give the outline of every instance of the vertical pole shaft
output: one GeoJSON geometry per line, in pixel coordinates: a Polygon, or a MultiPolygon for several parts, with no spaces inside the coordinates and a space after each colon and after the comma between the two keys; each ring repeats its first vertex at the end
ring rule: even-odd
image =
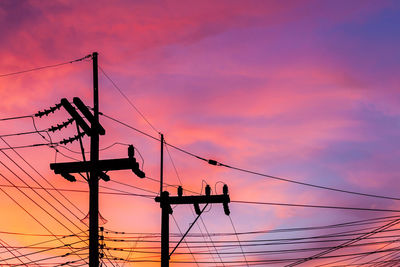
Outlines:
{"type": "Polygon", "coordinates": [[[161,137],[161,147],[160,170],[160,195],[161,199],[160,204],[162,210],[161,227],[161,267],[169,267],[169,194],[167,191],[163,192],[163,161],[164,139],[164,135],[160,133],[161,137]]]}
{"type": "Polygon", "coordinates": [[[165,191],[161,193],[161,201],[160,201],[162,212],[161,233],[161,267],[169,267],[169,192],[165,191]]]}
{"type": "Polygon", "coordinates": [[[161,135],[161,150],[160,167],[160,195],[162,194],[163,190],[163,158],[164,142],[164,136],[163,134],[159,134],[161,135]]]}
{"type": "Polygon", "coordinates": [[[99,208],[98,197],[98,185],[99,187],[98,174],[96,169],[99,159],[99,136],[96,130],[93,130],[97,127],[93,124],[99,121],[99,111],[98,82],[98,69],[97,52],[92,53],[93,67],[93,99],[94,121],[91,126],[92,130],[90,159],[93,167],[90,172],[89,183],[90,196],[89,205],[89,267],[99,267],[99,244],[98,221],[98,212],[99,208]]]}

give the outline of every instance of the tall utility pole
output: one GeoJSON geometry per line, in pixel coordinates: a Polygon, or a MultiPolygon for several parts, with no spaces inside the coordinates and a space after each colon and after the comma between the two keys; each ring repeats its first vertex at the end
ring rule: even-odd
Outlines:
{"type": "MultiPolygon", "coordinates": [[[[91,138],[90,155],[90,159],[92,166],[90,171],[89,184],[90,193],[89,214],[89,267],[99,267],[99,245],[98,222],[99,205],[98,196],[98,192],[99,184],[97,167],[99,159],[99,135],[97,131],[93,131],[91,138]]],[[[91,123],[91,128],[94,129],[99,123],[99,107],[98,84],[98,53],[94,52],[92,55],[93,67],[93,113],[94,119],[91,123]]]]}
{"type": "Polygon", "coordinates": [[[104,135],[105,131],[99,122],[99,105],[98,82],[98,64],[97,57],[98,55],[95,51],[92,55],[93,65],[93,115],[87,107],[78,97],[74,97],[73,102],[86,119],[86,122],[67,99],[63,98],[61,104],[77,123],[77,127],[82,129],[84,133],[91,137],[90,154],[90,161],[57,163],[50,164],[50,168],[57,174],[61,174],[66,179],[72,182],[76,181],[75,177],[70,173],[90,173],[88,179],[90,200],[89,201],[89,267],[99,267],[99,226],[98,222],[99,208],[99,177],[107,182],[111,179],[105,172],[110,171],[131,169],[139,178],[145,178],[145,173],[139,167],[139,165],[134,156],[134,148],[131,144],[128,148],[128,157],[116,159],[99,160],[99,135],[104,135]],[[90,126],[86,123],[87,120],[90,124],[90,126]]]}
{"type": "Polygon", "coordinates": [[[211,189],[208,184],[205,189],[206,195],[188,196],[183,196],[183,191],[182,187],[178,187],[178,196],[170,196],[168,191],[163,191],[160,196],[155,198],[155,202],[160,202],[160,206],[162,210],[161,240],[161,267],[169,267],[169,263],[170,257],[185,237],[204,210],[205,206],[201,211],[198,204],[220,203],[224,204],[223,205],[224,211],[226,215],[230,214],[228,203],[230,202],[230,198],[228,193],[228,189],[227,185],[224,185],[222,195],[211,195],[211,189]],[[195,211],[198,216],[183,236],[174,249],[170,254],[169,249],[169,215],[173,213],[171,205],[179,205],[182,204],[190,204],[194,205],[195,211]]]}

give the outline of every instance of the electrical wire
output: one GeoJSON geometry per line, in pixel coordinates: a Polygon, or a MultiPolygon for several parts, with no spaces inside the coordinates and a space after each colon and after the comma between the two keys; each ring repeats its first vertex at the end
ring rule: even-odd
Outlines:
{"type": "Polygon", "coordinates": [[[243,258],[246,264],[246,266],[249,266],[248,263],[245,252],[244,251],[242,245],[240,241],[239,235],[238,235],[232,219],[230,215],[228,215],[230,221],[236,237],[242,254],[243,256],[243,258]]]}
{"type": "MultiPolygon", "coordinates": [[[[23,189],[27,189],[44,190],[49,190],[63,192],[68,192],[85,193],[89,193],[89,191],[87,190],[72,189],[58,188],[54,189],[54,188],[47,187],[41,188],[43,187],[39,187],[29,186],[31,187],[16,185],[16,186],[0,184],[0,187],[10,188],[11,187],[15,187],[23,189]]],[[[147,195],[132,193],[124,191],[122,192],[108,192],[100,191],[99,194],[111,195],[130,196],[137,196],[149,198],[153,198],[156,196],[154,195],[147,195]]],[[[111,190],[116,190],[111,188],[106,187],[102,187],[111,190]]]]}
{"type": "MultiPolygon", "coordinates": [[[[164,143],[163,145],[165,148],[176,175],[179,182],[180,186],[183,186],[183,184],[174,161],[170,152],[167,145],[165,145],[165,137],[164,139],[164,143]]],[[[221,257],[213,242],[212,238],[208,235],[208,237],[212,244],[223,267],[225,266],[221,257]]],[[[200,217],[200,221],[206,231],[207,235],[209,232],[207,228],[202,217],[200,217]]],[[[200,232],[203,237],[203,240],[206,241],[206,238],[203,233],[199,224],[196,224],[200,232]]],[[[196,217],[195,212],[194,212],[192,207],[188,205],[188,207],[192,214],[195,219],[196,217]]],[[[213,254],[212,257],[214,261],[216,266],[217,266],[216,260],[215,259],[213,254]]],[[[176,224],[179,230],[180,231],[179,227],[174,217],[173,217],[176,224]]],[[[189,247],[185,239],[185,243],[188,248],[190,248],[189,247]]],[[[193,255],[194,261],[196,261],[196,260],[193,255]]],[[[210,249],[209,252],[211,252],[210,249]]]]}
{"type": "MultiPolygon", "coordinates": [[[[77,228],[81,231],[83,230],[71,220],[61,211],[35,190],[31,188],[34,193],[41,199],[44,201],[57,212],[68,221],[77,228]]],[[[23,172],[40,187],[42,187],[40,183],[23,168],[7,154],[3,151],[0,151],[12,162],[23,172]]],[[[80,221],[80,218],[60,201],[49,191],[44,191],[69,212],[77,219],[80,221]]],[[[7,169],[16,177],[27,186],[30,187],[23,179],[2,162],[0,161],[1,164],[7,169]]],[[[72,231],[52,215],[49,212],[45,211],[46,213],[62,225],[71,232],[73,233],[73,231],[72,231]]],[[[0,139],[8,145],[10,145],[2,138],[0,138],[0,139]]],[[[18,188],[17,189],[26,196],[28,196],[24,193],[18,188]]],[[[33,201],[30,197],[27,198],[31,199],[33,201]]],[[[43,209],[42,206],[41,209],[43,209]]]]}
{"type": "Polygon", "coordinates": [[[335,209],[349,210],[366,211],[387,212],[396,212],[394,213],[400,212],[400,210],[390,209],[384,209],[370,208],[354,207],[334,206],[315,205],[297,204],[283,203],[263,202],[250,201],[236,200],[231,200],[231,203],[249,204],[260,205],[265,205],[282,206],[297,207],[310,208],[314,208],[335,209]]]}
{"type": "MultiPolygon", "coordinates": [[[[183,240],[184,243],[189,252],[197,266],[199,267],[199,263],[198,265],[197,261],[188,244],[186,241],[187,240],[183,240]]],[[[177,220],[176,220],[174,215],[172,214],[171,214],[176,226],[177,226],[177,228],[181,236],[183,236],[183,234],[177,222],[177,220]]]]}
{"type": "MultiPolygon", "coordinates": [[[[71,205],[78,211],[83,215],[85,215],[85,213],[80,209],[70,200],[59,191],[57,189],[51,182],[47,179],[31,164],[19,153],[15,150],[13,148],[13,152],[26,164],[40,177],[52,188],[56,191],[57,191],[60,196],[71,205]]],[[[78,216],[69,209],[53,195],[47,190],[38,182],[32,177],[33,176],[28,175],[31,179],[35,181],[35,182],[40,188],[45,190],[47,194],[51,196],[58,203],[71,213],[75,218],[79,219],[78,216]]],[[[4,138],[0,137],[0,138],[8,147],[12,148],[8,142],[6,142],[4,138]]],[[[6,153],[2,151],[3,154],[7,155],[6,153]]]]}
{"type": "Polygon", "coordinates": [[[122,185],[132,188],[140,190],[146,192],[151,193],[155,195],[157,195],[157,192],[142,188],[138,187],[132,185],[117,181],[113,180],[110,180],[110,182],[111,182],[122,185]]]}
{"type": "MultiPolygon", "coordinates": [[[[400,200],[400,198],[393,197],[374,194],[371,194],[353,191],[341,189],[325,186],[302,182],[295,180],[266,174],[246,169],[237,167],[202,157],[172,144],[166,142],[165,144],[183,153],[206,162],[212,165],[216,166],[220,166],[246,173],[272,179],[304,186],[321,189],[337,192],[368,197],[378,198],[382,199],[391,200],[400,200]]],[[[103,116],[137,132],[157,141],[161,141],[158,138],[144,132],[132,126],[117,119],[111,117],[102,113],[99,114],[103,116]]]]}
{"type": "MultiPolygon", "coordinates": [[[[46,258],[39,259],[29,262],[27,262],[21,265],[27,265],[38,262],[43,261],[44,261],[56,258],[65,257],[71,255],[71,253],[66,253],[64,254],[55,256],[51,256],[46,258]]],[[[85,250],[88,248],[83,248],[81,249],[75,250],[74,253],[76,255],[81,255],[76,253],[83,250],[85,250]]],[[[16,265],[12,265],[15,266],[20,266],[20,264],[16,265]]],[[[83,258],[82,260],[84,260],[83,258]]]]}
{"type": "MultiPolygon", "coordinates": [[[[20,256],[16,256],[14,252],[10,248],[8,244],[2,240],[0,240],[1,242],[1,246],[7,250],[7,252],[8,252],[15,257],[22,263],[24,263],[21,258],[23,257],[24,258],[28,260],[28,261],[32,261],[31,260],[28,256],[24,255],[17,250],[17,252],[18,252],[20,256]],[[3,245],[3,243],[7,245],[7,247],[3,245]]],[[[7,265],[7,260],[1,259],[0,261],[4,261],[7,265]]]]}
{"type": "Polygon", "coordinates": [[[0,121],[16,120],[17,119],[30,118],[33,116],[31,115],[26,115],[22,116],[18,116],[3,118],[0,119],[0,121]]]}
{"type": "MultiPolygon", "coordinates": [[[[45,244],[54,242],[59,240],[60,239],[64,239],[77,236],[83,233],[79,232],[78,233],[69,235],[61,236],[63,237],[58,237],[58,235],[49,235],[51,236],[55,236],[56,238],[44,241],[39,242],[32,244],[24,246],[19,248],[11,249],[11,251],[17,251],[21,249],[25,249],[34,247],[45,244]]],[[[0,254],[2,254],[6,252],[1,252],[0,254]]],[[[87,232],[86,230],[85,232],[87,232]]]]}
{"type": "Polygon", "coordinates": [[[57,146],[57,144],[55,143],[39,143],[37,144],[26,145],[18,146],[13,146],[12,148],[8,147],[6,147],[0,148],[0,151],[16,149],[28,148],[44,146],[57,146]]]}
{"type": "MultiPolygon", "coordinates": [[[[4,137],[19,136],[24,135],[35,134],[38,132],[36,131],[27,131],[29,132],[24,132],[9,134],[0,135],[0,137],[4,137]]],[[[46,132],[46,130],[39,130],[39,132],[46,132]]]]}
{"type": "MultiPolygon", "coordinates": [[[[38,251],[31,252],[24,255],[22,256],[29,256],[40,253],[47,252],[52,250],[61,248],[70,247],[72,245],[73,245],[87,241],[88,240],[80,241],[82,240],[74,242],[67,244],[65,244],[61,246],[47,248],[42,250],[38,251]]],[[[0,262],[10,260],[15,259],[15,257],[10,257],[12,258],[8,258],[1,260],[0,261],[0,262]]],[[[87,247],[83,248],[86,249],[86,248],[87,247]]],[[[21,257],[20,255],[19,257],[21,257]]],[[[25,264],[27,264],[26,262],[25,264]]]]}
{"type": "MultiPolygon", "coordinates": [[[[341,228],[345,227],[354,226],[358,226],[372,224],[382,223],[387,222],[392,222],[394,218],[399,220],[400,216],[383,216],[385,217],[380,217],[358,220],[341,223],[333,224],[318,226],[298,227],[292,228],[284,228],[268,229],[255,231],[251,231],[231,233],[212,233],[213,236],[224,236],[247,235],[253,235],[278,233],[289,232],[310,231],[332,229],[341,228]]],[[[110,233],[128,235],[148,235],[152,236],[159,235],[155,233],[131,232],[120,232],[108,229],[107,229],[106,233],[110,233]]],[[[193,234],[189,234],[189,236],[194,237],[202,237],[201,235],[193,234]]],[[[176,236],[180,237],[180,234],[176,233],[170,233],[171,236],[176,236]]],[[[374,229],[373,228],[362,229],[358,229],[361,231],[370,229],[374,229]]],[[[287,239],[279,239],[282,240],[289,240],[287,239]]],[[[130,238],[126,236],[123,238],[130,238]]],[[[335,233],[336,236],[339,233],[335,233]]],[[[118,238],[117,236],[113,238],[118,238]]],[[[296,240],[299,238],[295,238],[296,240]]],[[[132,237],[133,238],[137,237],[132,237]]]]}
{"type": "MultiPolygon", "coordinates": [[[[66,229],[72,233],[74,232],[71,230],[64,224],[48,211],[43,206],[39,204],[28,195],[20,189],[16,188],[22,194],[38,207],[66,229]]],[[[4,162],[0,161],[0,165],[1,164],[16,177],[28,186],[30,186],[24,182],[21,178],[6,165],[5,166],[4,162]]],[[[0,176],[7,180],[10,184],[15,185],[13,182],[0,173],[0,176]]],[[[53,235],[54,233],[51,231],[41,223],[40,224],[40,225],[44,227],[47,231],[53,235]]],[[[27,210],[20,205],[11,197],[14,202],[15,202],[29,214],[30,214],[27,210]]],[[[38,195],[36,191],[32,191],[34,192],[45,201],[47,202],[49,201],[45,200],[39,193],[38,195]]],[[[10,197],[10,195],[5,192],[2,188],[0,188],[6,195],[10,197]]],[[[35,220],[39,223],[39,222],[35,217],[35,220]]],[[[63,243],[62,240],[58,240],[62,243],[63,243]]],[[[48,205],[52,206],[49,202],[48,205]]],[[[55,207],[54,210],[58,211],[55,207]]],[[[64,217],[65,215],[61,213],[64,217]]]]}
{"type": "Polygon", "coordinates": [[[91,57],[91,55],[87,55],[87,56],[73,60],[68,61],[60,63],[49,65],[43,66],[25,70],[9,73],[4,74],[0,74],[0,78],[16,75],[29,72],[41,70],[45,69],[52,68],[69,64],[82,61],[86,59],[91,57]]]}
{"type": "Polygon", "coordinates": [[[143,119],[156,133],[160,133],[157,130],[143,114],[130,100],[116,84],[105,72],[102,67],[98,66],[100,70],[103,74],[111,83],[118,91],[129,104],[130,106],[134,108],[134,109],[143,119]]]}
{"type": "MultiPolygon", "coordinates": [[[[350,241],[348,241],[335,247],[319,253],[309,257],[302,259],[290,264],[285,266],[286,267],[292,267],[317,258],[323,258],[323,256],[332,252],[336,250],[341,249],[361,240],[365,238],[366,236],[370,236],[380,232],[399,223],[400,223],[400,219],[396,219],[383,226],[379,227],[368,233],[359,236],[350,241]]],[[[380,253],[378,252],[372,252],[375,253],[380,253]]],[[[359,254],[361,255],[365,254],[364,252],[363,254],[359,254]]]]}

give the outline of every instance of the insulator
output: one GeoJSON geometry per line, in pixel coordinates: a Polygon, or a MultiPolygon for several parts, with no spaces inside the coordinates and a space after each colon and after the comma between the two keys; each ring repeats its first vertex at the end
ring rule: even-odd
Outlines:
{"type": "Polygon", "coordinates": [[[61,173],[61,176],[65,178],[67,180],[71,182],[75,182],[76,180],[76,178],[70,174],[68,173],[61,173]]]}
{"type": "Polygon", "coordinates": [[[66,121],[61,124],[57,124],[57,126],[53,126],[48,129],[48,131],[55,132],[57,130],[62,130],[60,129],[65,128],[75,120],[72,118],[66,121]]]}
{"type": "Polygon", "coordinates": [[[205,192],[206,196],[210,196],[211,192],[211,188],[210,185],[207,184],[205,188],[205,192]]]}
{"type": "Polygon", "coordinates": [[[140,169],[139,164],[133,156],[131,157],[130,154],[131,156],[130,152],[133,151],[133,146],[129,146],[128,149],[128,154],[130,159],[134,160],[134,165],[132,169],[132,170],[139,178],[143,178],[145,177],[145,173],[141,170],[140,169]]]}
{"type": "Polygon", "coordinates": [[[75,137],[71,137],[67,139],[64,139],[58,143],[62,144],[67,145],[65,144],[71,143],[77,140],[82,137],[87,133],[83,132],[79,134],[74,136],[75,137]]]}
{"type": "Polygon", "coordinates": [[[208,162],[209,164],[214,165],[218,165],[218,162],[215,160],[209,159],[208,162]]]}
{"type": "Polygon", "coordinates": [[[181,197],[183,196],[183,190],[182,186],[179,186],[178,189],[178,196],[181,197]]]}
{"type": "Polygon", "coordinates": [[[194,208],[197,215],[200,215],[201,213],[200,208],[198,203],[194,203],[194,208]]]}
{"type": "Polygon", "coordinates": [[[229,208],[228,203],[224,202],[223,204],[224,212],[228,217],[230,215],[230,211],[229,208]]]}
{"type": "Polygon", "coordinates": [[[223,190],[223,194],[226,195],[228,194],[228,186],[225,184],[224,183],[223,190]]]}
{"type": "Polygon", "coordinates": [[[47,111],[46,109],[42,111],[39,111],[35,114],[33,115],[36,117],[41,117],[45,115],[47,116],[50,113],[54,113],[54,111],[60,109],[61,105],[62,104],[57,104],[53,107],[50,107],[47,111]]]}
{"type": "Polygon", "coordinates": [[[128,156],[129,158],[133,158],[134,156],[134,146],[133,145],[129,145],[128,148],[128,156]]]}
{"type": "Polygon", "coordinates": [[[107,174],[102,172],[101,170],[98,174],[100,178],[107,182],[111,180],[110,179],[109,175],[107,175],[107,174]]]}

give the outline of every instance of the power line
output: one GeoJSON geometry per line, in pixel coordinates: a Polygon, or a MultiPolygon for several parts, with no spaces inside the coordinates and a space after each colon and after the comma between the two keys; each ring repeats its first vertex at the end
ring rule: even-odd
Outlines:
{"type": "Polygon", "coordinates": [[[299,204],[284,203],[264,202],[249,201],[235,200],[231,200],[231,203],[249,204],[262,205],[284,206],[296,207],[313,208],[337,209],[350,210],[367,211],[388,212],[400,212],[400,210],[390,209],[384,209],[370,208],[354,207],[334,206],[315,205],[299,204]]]}
{"type": "MultiPolygon", "coordinates": [[[[262,255],[275,254],[273,255],[291,253],[307,252],[319,250],[329,249],[334,248],[331,246],[324,247],[316,247],[288,249],[265,250],[249,251],[245,253],[252,254],[264,254],[262,255]]],[[[386,241],[384,242],[369,242],[358,244],[349,245],[348,247],[350,248],[368,246],[380,244],[384,243],[388,243],[391,241],[386,241]]],[[[160,253],[152,250],[158,247],[147,247],[149,248],[140,247],[140,249],[150,249],[148,250],[137,250],[136,253],[153,254],[158,254],[160,253]]],[[[121,248],[113,247],[108,247],[109,250],[114,250],[124,252],[128,252],[132,248],[126,247],[121,248]]],[[[197,251],[192,254],[199,255],[209,255],[216,254],[216,252],[197,251]]],[[[240,257],[236,251],[229,251],[227,252],[219,252],[222,254],[228,255],[232,255],[237,254],[234,256],[240,257]]],[[[175,254],[187,255],[191,253],[185,252],[175,252],[175,254]]],[[[366,252],[372,254],[376,251],[366,252]]],[[[238,244],[233,247],[238,247],[238,244]]],[[[204,247],[196,247],[199,248],[205,248],[204,247]]],[[[366,253],[362,256],[367,255],[366,253]]],[[[245,262],[248,260],[246,258],[245,262]]],[[[227,249],[233,249],[232,248],[227,249]]]]}
{"type": "MultiPolygon", "coordinates": [[[[71,255],[71,253],[66,253],[64,254],[55,256],[51,256],[46,258],[39,259],[24,263],[23,265],[27,265],[38,262],[61,257],[65,257],[71,255]]],[[[83,250],[84,250],[88,249],[86,248],[81,248],[83,249],[78,249],[73,251],[74,254],[77,255],[81,255],[76,253],[83,250]]],[[[22,264],[18,264],[16,265],[12,265],[15,266],[19,266],[22,264]]],[[[80,260],[84,260],[83,258],[80,260]]]]}
{"type": "MultiPolygon", "coordinates": [[[[16,188],[17,190],[30,200],[37,206],[57,222],[65,228],[72,233],[74,232],[64,224],[43,207],[40,205],[28,195],[25,192],[18,188],[16,188]]],[[[56,211],[59,213],[72,224],[80,230],[82,231],[82,229],[67,217],[53,205],[46,199],[42,196],[36,191],[34,190],[32,191],[42,199],[56,211]]],[[[29,185],[18,175],[9,168],[4,162],[0,161],[1,164],[10,172],[17,178],[27,186],[29,187],[29,185]]],[[[20,166],[12,159],[5,153],[2,151],[9,159],[27,175],[38,184],[36,180],[31,176],[20,166]]],[[[0,174],[3,178],[9,182],[10,184],[15,185],[15,184],[4,176],[0,174]]],[[[44,229],[48,230],[51,234],[54,234],[46,228],[44,229]]],[[[82,240],[79,236],[78,238],[82,240]]],[[[63,243],[61,239],[60,241],[63,243]]],[[[2,191],[4,192],[3,188],[2,191]]],[[[52,196],[49,192],[48,193],[52,196]]]]}
{"type": "MultiPolygon", "coordinates": [[[[358,226],[371,224],[375,224],[385,222],[391,222],[395,219],[399,219],[400,216],[385,216],[381,217],[359,220],[327,225],[302,227],[286,228],[267,229],[263,230],[229,233],[210,233],[214,236],[223,236],[246,235],[253,235],[278,233],[287,232],[292,232],[305,231],[318,230],[333,229],[346,227],[353,226],[358,226]]],[[[109,229],[106,229],[105,233],[110,234],[108,233],[127,235],[145,235],[153,237],[159,235],[158,233],[154,233],[132,232],[120,232],[109,229]]],[[[290,239],[277,239],[269,240],[267,241],[288,240],[299,240],[299,238],[292,238],[290,239]]],[[[202,235],[191,233],[187,235],[190,237],[202,237],[202,235]]],[[[177,233],[170,233],[171,237],[172,236],[180,237],[181,235],[177,233]]],[[[359,229],[356,231],[361,231],[370,229],[374,229],[374,227],[369,228],[359,229]]],[[[331,237],[331,235],[324,235],[321,237],[331,237]]],[[[124,236],[124,238],[138,238],[134,237],[124,236]]],[[[335,233],[335,237],[336,236],[341,233],[335,233]]],[[[265,239],[260,241],[266,241],[265,239]]],[[[247,242],[246,240],[241,242],[247,242]]],[[[112,238],[117,238],[116,236],[112,238]]],[[[258,240],[253,241],[257,242],[258,240]]]]}
{"type": "MultiPolygon", "coordinates": [[[[195,257],[193,253],[192,252],[192,251],[187,242],[185,238],[183,241],[183,242],[188,250],[194,261],[198,267],[199,267],[199,266],[195,257]]],[[[174,215],[172,214],[171,214],[176,226],[177,226],[177,228],[181,236],[183,236],[183,234],[177,222],[177,220],[176,220],[174,215]]]]}
{"type": "MultiPolygon", "coordinates": [[[[359,236],[350,241],[348,241],[344,243],[312,256],[305,258],[299,260],[295,262],[285,266],[286,267],[292,267],[303,263],[311,260],[320,258],[324,258],[324,255],[328,254],[336,250],[341,249],[361,240],[365,238],[380,232],[399,223],[400,223],[400,219],[396,219],[383,226],[377,228],[370,232],[359,236]]],[[[379,253],[383,251],[374,251],[376,252],[371,252],[374,253],[379,253]]],[[[361,255],[366,254],[364,253],[362,254],[358,254],[361,255]]]]}
{"type": "MultiPolygon", "coordinates": [[[[183,186],[181,179],[176,166],[167,145],[166,146],[164,141],[163,145],[166,149],[167,153],[172,165],[178,180],[180,184],[180,186],[183,186]]],[[[213,246],[221,263],[222,263],[222,266],[225,266],[222,259],[215,246],[212,239],[209,235],[209,232],[206,226],[202,217],[200,215],[200,221],[202,224],[207,234],[208,234],[208,238],[213,246]]],[[[196,224],[202,236],[203,240],[207,243],[206,238],[199,224],[196,224]]],[[[191,212],[194,218],[196,218],[195,212],[194,212],[192,207],[188,205],[188,208],[191,212]]],[[[172,215],[175,223],[179,230],[180,231],[179,227],[175,218],[173,214],[172,215]]],[[[211,254],[216,266],[217,266],[217,262],[216,261],[213,254],[211,254]]],[[[187,243],[186,240],[184,241],[190,252],[191,251],[187,243]]],[[[193,254],[193,258],[196,262],[196,260],[193,254]]],[[[208,251],[211,252],[209,248],[208,247],[208,251]]]]}
{"type": "MultiPolygon", "coordinates": [[[[299,258],[281,258],[277,259],[266,259],[248,260],[248,263],[251,264],[257,263],[258,264],[265,264],[282,263],[295,261],[301,259],[299,258]]],[[[358,253],[341,254],[337,255],[325,256],[321,257],[321,259],[328,259],[332,258],[345,257],[357,255],[362,255],[370,253],[371,252],[356,252],[358,253]]],[[[169,262],[179,264],[177,263],[183,264],[194,263],[194,262],[186,260],[172,260],[169,262]]],[[[243,264],[241,265],[246,264],[246,262],[242,260],[230,260],[224,262],[228,264],[238,263],[243,264]]],[[[132,260],[128,259],[129,262],[143,262],[141,263],[148,262],[161,262],[158,260],[132,260]]],[[[400,251],[397,249],[387,249],[387,250],[375,252],[373,253],[382,253],[394,251],[400,251]]],[[[207,261],[198,261],[199,264],[212,264],[215,262],[207,261]]]]}
{"type": "Polygon", "coordinates": [[[238,235],[232,219],[230,215],[228,215],[229,218],[233,229],[236,237],[242,254],[245,262],[247,267],[248,265],[249,267],[245,252],[244,251],[238,235]]]}
{"type": "MultiPolygon", "coordinates": [[[[82,231],[82,229],[71,220],[61,211],[35,190],[31,188],[30,189],[38,196],[63,217],[73,225],[82,231]]],[[[23,172],[40,187],[42,187],[40,183],[23,168],[6,153],[4,151],[0,151],[12,162],[23,172]]],[[[48,195],[49,195],[76,218],[80,221],[79,217],[68,208],[52,194],[51,195],[50,191],[45,190],[48,195]]],[[[27,186],[30,187],[23,179],[2,162],[0,160],[0,163],[19,179],[22,182],[27,186]]],[[[45,212],[58,222],[67,229],[72,232],[69,228],[62,223],[52,215],[49,212],[45,211],[45,212]]],[[[17,188],[18,190],[26,196],[33,201],[33,200],[26,195],[21,189],[17,188]]],[[[10,145],[2,138],[0,138],[0,139],[8,145],[10,145]]],[[[29,163],[26,160],[25,163],[29,163]]],[[[22,158],[19,154],[16,155],[18,155],[22,158]]],[[[82,210],[81,213],[83,213],[82,210]]]]}
{"type": "MultiPolygon", "coordinates": [[[[70,247],[72,245],[80,243],[87,241],[87,240],[83,240],[78,241],[62,245],[63,246],[51,247],[47,248],[42,250],[29,253],[25,254],[21,256],[8,258],[0,260],[0,262],[10,260],[24,256],[28,256],[32,255],[49,251],[56,249],[70,247]]],[[[25,264],[27,264],[26,262],[25,264]]]]}
{"type": "Polygon", "coordinates": [[[28,148],[44,146],[57,146],[57,144],[55,143],[37,143],[39,144],[24,145],[20,146],[6,147],[0,148],[0,151],[7,150],[20,149],[24,148],[28,148]]]}
{"type": "MultiPolygon", "coordinates": [[[[27,245],[18,249],[12,249],[12,251],[16,251],[20,249],[29,248],[45,244],[57,241],[60,239],[64,239],[77,236],[85,232],[87,232],[87,230],[83,232],[79,232],[74,234],[67,235],[60,237],[59,237],[56,235],[49,235],[51,236],[55,236],[56,238],[44,241],[38,242],[33,244],[27,245]]],[[[7,253],[5,252],[0,252],[0,254],[7,253]]]]}
{"type": "MultiPolygon", "coordinates": [[[[50,193],[51,191],[46,190],[42,185],[20,166],[9,156],[4,151],[0,151],[8,158],[18,167],[25,173],[41,188],[46,191],[47,194],[49,195],[68,211],[76,218],[79,219],[78,216],[69,209],[53,195],[50,193]]],[[[13,148],[13,152],[26,164],[37,174],[50,186],[57,191],[57,189],[35,168],[20,154],[15,150],[13,148]]],[[[60,192],[58,192],[62,197],[83,215],[84,215],[83,211],[82,211],[66,197],[60,192]]],[[[12,148],[12,147],[4,138],[0,137],[0,138],[8,147],[12,148]]],[[[32,191],[36,191],[32,189],[31,187],[32,191]]]]}
{"type": "Polygon", "coordinates": [[[105,113],[99,112],[99,115],[103,115],[102,116],[120,124],[126,127],[136,131],[137,132],[148,137],[157,141],[160,141],[160,139],[142,131],[130,125],[112,117],[104,114],[105,113]]]}
{"type": "MultiPolygon", "coordinates": [[[[31,213],[25,208],[13,197],[4,190],[5,189],[0,188],[0,192],[1,191],[7,196],[23,210],[31,217],[40,225],[47,231],[56,238],[56,240],[60,242],[65,245],[65,244],[62,240],[62,238],[57,237],[52,231],[41,222],[31,213]]],[[[0,176],[8,180],[5,176],[0,173],[0,176]]]]}
{"type": "Polygon", "coordinates": [[[143,114],[130,100],[116,84],[105,72],[102,68],[102,67],[98,66],[100,70],[103,74],[111,83],[118,91],[124,98],[135,110],[143,119],[156,133],[160,133],[157,130],[143,114]]]}
{"type": "MultiPolygon", "coordinates": [[[[10,185],[0,184],[0,187],[4,187],[9,188],[7,187],[26,189],[45,190],[49,190],[63,192],[89,193],[88,192],[90,191],[86,190],[72,189],[59,188],[41,187],[27,186],[15,185],[17,186],[10,185]]],[[[129,192],[116,189],[103,186],[101,187],[107,189],[111,190],[118,191],[120,192],[105,192],[103,191],[99,192],[100,194],[117,195],[123,196],[121,195],[132,196],[137,196],[149,198],[153,198],[156,196],[154,195],[148,195],[132,193],[129,192]]]]}
{"type": "Polygon", "coordinates": [[[87,55],[87,56],[77,59],[64,62],[50,65],[43,66],[25,70],[10,73],[2,74],[0,75],[0,79],[1,78],[9,76],[16,75],[29,72],[40,70],[57,67],[60,66],[69,64],[77,62],[83,61],[83,60],[91,57],[91,55],[87,55]]]}
{"type": "Polygon", "coordinates": [[[157,195],[157,192],[142,188],[131,185],[121,182],[120,182],[113,180],[109,180],[112,181],[114,183],[122,185],[136,189],[141,190],[145,192],[152,193],[155,195],[157,195]]]}
{"type": "Polygon", "coordinates": [[[24,135],[33,134],[37,134],[39,132],[46,132],[46,130],[41,130],[37,131],[32,131],[24,132],[9,134],[0,135],[0,137],[4,137],[17,136],[24,135]]]}
{"type": "Polygon", "coordinates": [[[26,118],[30,118],[33,116],[31,115],[26,115],[24,116],[18,116],[5,118],[1,118],[0,121],[5,121],[19,119],[26,118]]]}
{"type": "MultiPolygon", "coordinates": [[[[292,179],[275,176],[270,175],[230,165],[210,159],[207,159],[174,145],[166,142],[165,144],[183,153],[208,163],[211,165],[224,167],[242,172],[243,172],[272,179],[296,184],[309,187],[344,193],[362,196],[369,197],[391,200],[400,200],[400,198],[393,197],[374,194],[371,194],[353,191],[324,186],[308,183],[297,181],[292,179]]],[[[157,141],[161,141],[159,139],[132,126],[119,120],[103,114],[99,114],[137,132],[157,141]]]]}
{"type": "Polygon", "coordinates": [[[15,257],[18,257],[18,260],[22,263],[24,263],[21,258],[22,257],[26,258],[29,262],[30,261],[32,260],[27,256],[21,255],[23,254],[18,251],[20,250],[17,250],[17,252],[20,256],[21,257],[16,256],[15,252],[14,254],[15,248],[14,250],[10,249],[8,244],[2,240],[0,240],[1,242],[2,247],[6,248],[7,252],[8,252],[15,257]],[[4,246],[3,243],[7,245],[9,247],[4,246]]]}

